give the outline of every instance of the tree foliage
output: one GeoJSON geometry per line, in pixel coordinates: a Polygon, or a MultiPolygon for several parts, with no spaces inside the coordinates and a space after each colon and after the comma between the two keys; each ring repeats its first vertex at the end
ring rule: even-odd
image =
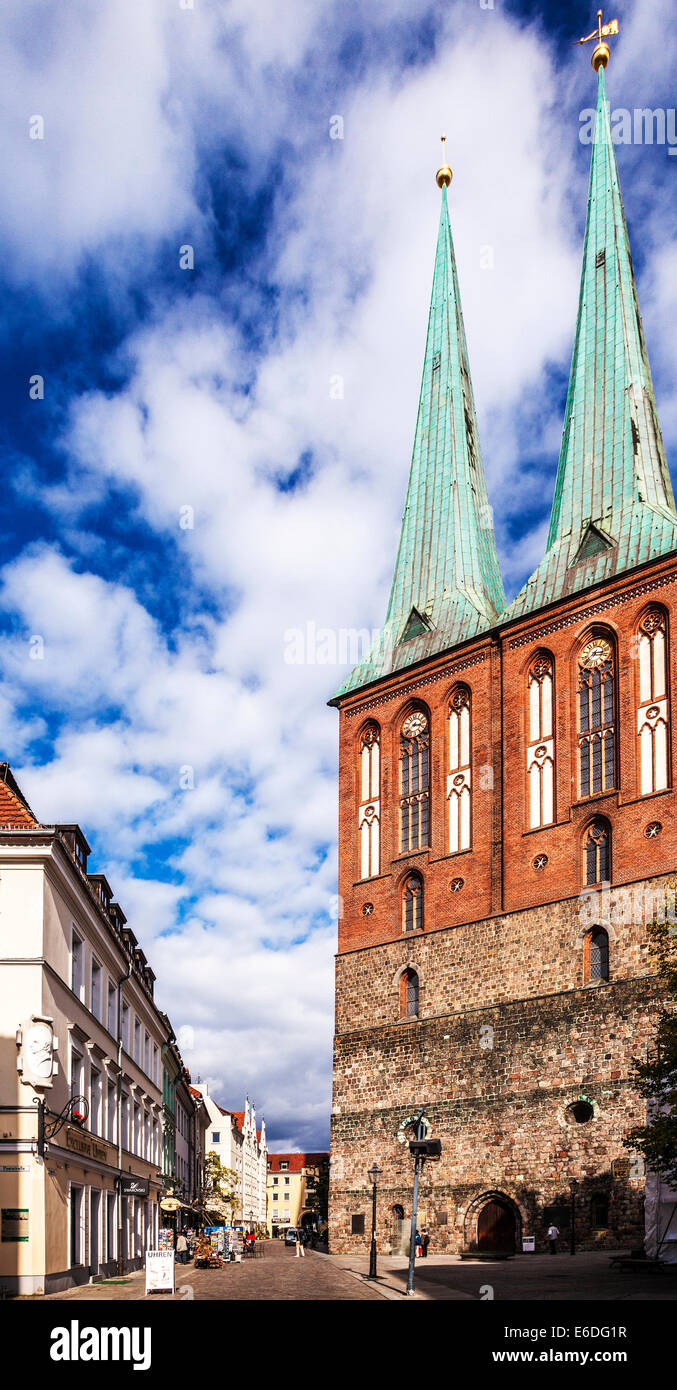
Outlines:
{"type": "Polygon", "coordinates": [[[238,1176],[235,1171],[225,1167],[221,1162],[216,1152],[211,1151],[205,1156],[203,1206],[205,1225],[217,1225],[230,1224],[233,1220],[238,1204],[237,1184],[238,1176]]]}

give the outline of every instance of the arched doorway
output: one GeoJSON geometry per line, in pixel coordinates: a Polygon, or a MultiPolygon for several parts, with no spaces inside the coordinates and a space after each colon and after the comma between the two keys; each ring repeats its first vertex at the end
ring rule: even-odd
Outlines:
{"type": "Polygon", "coordinates": [[[399,1204],[395,1204],[391,1209],[391,1246],[393,1254],[405,1253],[406,1249],[406,1237],[404,1227],[404,1208],[399,1204]]]}
{"type": "Polygon", "coordinates": [[[481,1209],[478,1216],[477,1237],[477,1246],[480,1251],[515,1254],[516,1246],[516,1223],[514,1211],[508,1203],[492,1197],[481,1209]]]}

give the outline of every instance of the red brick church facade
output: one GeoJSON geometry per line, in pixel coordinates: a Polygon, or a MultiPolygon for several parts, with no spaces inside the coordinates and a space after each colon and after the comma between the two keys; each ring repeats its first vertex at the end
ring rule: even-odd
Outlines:
{"type": "Polygon", "coordinates": [[[658,994],[646,933],[677,862],[671,693],[676,687],[677,516],[661,443],[608,123],[602,68],[577,333],[548,550],[542,563],[510,606],[503,600],[486,497],[444,186],[423,385],[402,538],[382,645],[360,665],[334,699],[340,713],[339,925],[329,1221],[331,1249],[365,1248],[371,1210],[367,1171],[375,1159],[379,1166],[378,1247],[403,1248],[411,1215],[413,1168],[406,1124],[422,1106],[429,1134],[442,1140],[442,1160],[424,1165],[419,1214],[436,1250],[521,1249],[521,1236],[534,1235],[541,1250],[550,1219],[568,1236],[572,1178],[576,1183],[576,1240],[581,1248],[642,1245],[644,1176],[621,1140],[645,1114],[631,1079],[631,1064],[651,1046],[658,994]]]}

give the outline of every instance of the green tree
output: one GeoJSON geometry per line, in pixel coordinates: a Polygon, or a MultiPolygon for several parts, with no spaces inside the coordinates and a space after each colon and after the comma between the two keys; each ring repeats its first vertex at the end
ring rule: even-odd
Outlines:
{"type": "MultiPolygon", "coordinates": [[[[625,1147],[643,1155],[648,1168],[657,1173],[672,1186],[677,1186],[677,928],[668,921],[655,921],[649,928],[651,954],[656,963],[658,976],[665,987],[665,996],[659,1019],[654,1045],[645,1062],[633,1062],[633,1074],[636,1087],[647,1103],[647,1120],[644,1125],[635,1127],[623,1141],[625,1147]]],[[[669,895],[674,902],[676,882],[670,885],[669,895]]]]}
{"type": "Polygon", "coordinates": [[[235,1171],[224,1167],[215,1151],[210,1151],[205,1157],[204,1176],[203,1211],[205,1224],[212,1226],[228,1224],[232,1222],[238,1205],[237,1186],[238,1177],[235,1171]]]}

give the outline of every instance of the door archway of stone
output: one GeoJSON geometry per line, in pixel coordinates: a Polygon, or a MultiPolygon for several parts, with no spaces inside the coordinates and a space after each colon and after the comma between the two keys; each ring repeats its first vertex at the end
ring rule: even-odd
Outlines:
{"type": "Polygon", "coordinates": [[[481,1249],[498,1253],[518,1253],[521,1248],[521,1238],[524,1215],[516,1201],[501,1190],[487,1189],[479,1192],[467,1205],[463,1219],[463,1232],[464,1250],[469,1251],[481,1249]]]}
{"type": "Polygon", "coordinates": [[[512,1206],[499,1198],[492,1198],[480,1208],[477,1223],[477,1246],[480,1251],[504,1254],[515,1254],[517,1237],[515,1215],[512,1206]]]}

